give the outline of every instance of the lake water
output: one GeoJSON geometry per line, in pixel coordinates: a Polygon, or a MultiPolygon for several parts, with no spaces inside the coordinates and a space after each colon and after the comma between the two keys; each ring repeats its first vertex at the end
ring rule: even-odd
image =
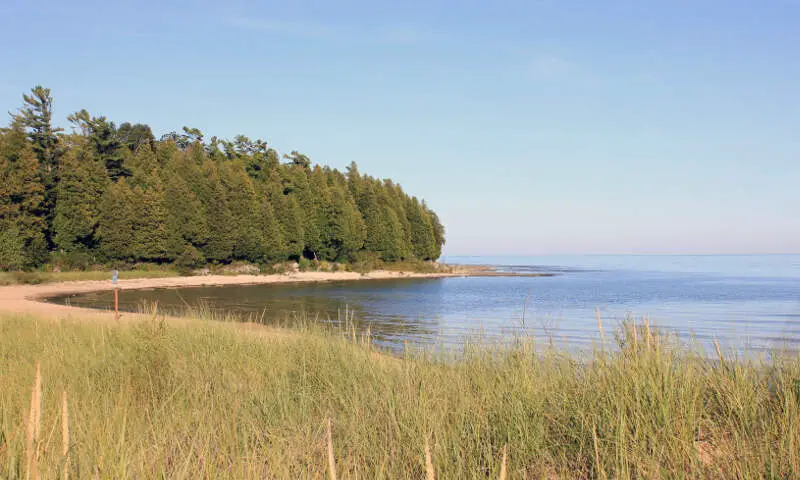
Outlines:
{"type": "MultiPolygon", "coordinates": [[[[800,255],[746,256],[554,256],[532,257],[444,257],[446,263],[494,265],[500,270],[523,273],[536,272],[554,273],[553,277],[476,277],[408,280],[386,280],[306,284],[208,287],[120,292],[121,309],[136,311],[145,303],[157,302],[161,311],[178,311],[188,305],[206,304],[212,308],[263,319],[267,323],[291,321],[299,315],[335,323],[344,318],[345,309],[353,313],[357,328],[368,328],[377,344],[397,350],[406,342],[418,346],[458,346],[468,337],[509,338],[521,332],[572,350],[590,347],[599,337],[595,310],[599,308],[606,330],[611,330],[626,318],[648,316],[655,325],[708,348],[715,337],[726,347],[753,352],[767,350],[800,347],[800,255]]],[[[60,303],[101,308],[112,306],[112,293],[104,292],[53,299],[60,303]]]]}

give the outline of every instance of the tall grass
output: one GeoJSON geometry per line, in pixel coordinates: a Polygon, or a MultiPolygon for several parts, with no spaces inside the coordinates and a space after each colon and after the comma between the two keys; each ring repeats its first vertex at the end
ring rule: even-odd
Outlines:
{"type": "Polygon", "coordinates": [[[472,347],[452,356],[409,354],[399,358],[380,354],[366,344],[313,327],[283,335],[257,335],[257,327],[196,321],[169,324],[157,318],[132,325],[39,322],[29,317],[0,317],[0,478],[92,478],[332,478],[440,478],[796,478],[800,473],[800,357],[787,355],[770,359],[709,358],[644,325],[627,325],[617,333],[617,344],[579,358],[520,338],[513,345],[472,347]]]}

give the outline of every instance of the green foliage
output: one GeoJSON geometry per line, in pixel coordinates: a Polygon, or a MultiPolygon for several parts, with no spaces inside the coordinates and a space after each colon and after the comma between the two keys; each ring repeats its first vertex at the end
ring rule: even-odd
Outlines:
{"type": "Polygon", "coordinates": [[[69,253],[79,251],[84,252],[95,249],[98,243],[96,232],[99,224],[100,212],[100,201],[108,183],[102,163],[94,160],[85,149],[76,148],[66,152],[61,160],[60,171],[60,178],[57,188],[57,199],[53,228],[55,244],[63,251],[69,253]]]}
{"type": "MultiPolygon", "coordinates": [[[[18,113],[12,116],[12,129],[24,129],[27,133],[29,142],[26,147],[31,149],[35,156],[38,178],[43,188],[41,201],[37,199],[40,216],[44,226],[43,233],[44,239],[28,239],[36,245],[30,244],[29,248],[42,251],[35,254],[29,252],[28,257],[29,262],[37,263],[47,256],[43,254],[52,239],[52,227],[56,198],[56,186],[58,179],[58,166],[61,149],[59,133],[61,129],[52,126],[52,117],[53,101],[49,89],[36,85],[29,94],[23,94],[24,105],[19,109],[18,113]]],[[[23,234],[30,233],[29,228],[21,228],[23,234]]]]}
{"type": "Polygon", "coordinates": [[[299,269],[302,273],[303,272],[309,271],[314,269],[314,263],[310,260],[304,257],[301,257],[298,262],[299,269]]]}
{"type": "Polygon", "coordinates": [[[259,224],[262,241],[261,250],[261,260],[267,262],[275,261],[284,258],[286,247],[280,224],[276,215],[269,197],[265,195],[261,195],[259,224]]]}
{"type": "Polygon", "coordinates": [[[213,137],[207,140],[200,130],[188,127],[165,135],[158,142],[147,125],[123,123],[118,127],[105,117],[79,110],[68,117],[74,132],[66,135],[52,125],[52,98],[48,89],[38,86],[23,97],[24,104],[7,129],[0,130],[0,224],[5,228],[5,264],[14,268],[33,268],[43,265],[53,253],[61,265],[84,268],[97,259],[113,262],[171,262],[186,258],[186,252],[198,252],[202,259],[221,264],[239,261],[262,264],[305,258],[317,262],[347,262],[361,257],[390,262],[437,259],[444,241],[444,230],[435,214],[422,202],[408,196],[397,183],[362,175],[354,162],[343,172],[311,163],[310,157],[293,150],[282,165],[279,153],[262,140],[253,140],[241,135],[229,141],[213,137]],[[13,240],[8,232],[18,232],[13,240]]]}
{"type": "Polygon", "coordinates": [[[218,262],[229,261],[233,254],[233,250],[236,240],[234,218],[229,207],[225,188],[219,178],[217,165],[210,160],[206,160],[202,167],[204,175],[201,186],[199,197],[205,212],[209,233],[207,242],[203,248],[203,253],[207,259],[218,262]]]}
{"type": "Polygon", "coordinates": [[[117,136],[121,145],[126,147],[132,152],[144,145],[154,146],[155,139],[151,129],[148,125],[138,124],[131,125],[130,123],[126,122],[121,124],[117,130],[117,136]]]}
{"type": "Polygon", "coordinates": [[[100,216],[97,234],[100,241],[100,250],[109,260],[132,260],[135,256],[135,252],[132,247],[134,243],[134,195],[124,178],[112,184],[106,189],[100,203],[100,216]]]}
{"type": "Polygon", "coordinates": [[[24,268],[26,264],[25,257],[23,252],[24,248],[24,243],[18,228],[12,225],[4,224],[0,224],[0,269],[7,270],[18,270],[24,268]]]}
{"type": "Polygon", "coordinates": [[[364,274],[379,268],[381,265],[380,255],[378,252],[360,251],[354,254],[351,264],[349,265],[351,270],[360,273],[364,274]]]}
{"type": "Polygon", "coordinates": [[[42,169],[47,172],[53,172],[57,167],[59,138],[57,134],[62,130],[52,126],[52,117],[53,101],[50,89],[37,85],[31,89],[31,94],[23,94],[24,106],[20,108],[18,113],[13,116],[14,121],[19,123],[27,129],[32,148],[36,155],[42,169]]]}
{"type": "Polygon", "coordinates": [[[189,274],[194,269],[202,267],[205,263],[205,259],[201,253],[193,245],[187,245],[181,253],[175,260],[174,264],[179,273],[184,274],[189,274]]]}
{"type": "Polygon", "coordinates": [[[4,132],[0,132],[0,227],[7,231],[6,236],[10,236],[10,231],[17,232],[18,239],[13,240],[14,245],[12,249],[7,241],[6,252],[17,251],[16,245],[21,245],[19,249],[19,258],[14,254],[15,261],[11,262],[12,256],[7,257],[8,263],[19,264],[23,267],[29,268],[40,264],[47,260],[45,190],[39,174],[39,165],[30,143],[26,141],[25,134],[20,128],[16,127],[4,132]]]}
{"type": "Polygon", "coordinates": [[[127,150],[123,151],[123,145],[118,131],[113,122],[108,121],[105,117],[93,117],[84,109],[69,116],[68,120],[80,130],[93,154],[93,158],[105,166],[108,177],[115,181],[122,177],[130,176],[131,172],[125,164],[127,150]]]}
{"type": "Polygon", "coordinates": [[[406,210],[410,228],[411,243],[414,257],[423,260],[432,260],[438,257],[432,219],[427,213],[417,199],[413,198],[408,204],[406,210]]]}

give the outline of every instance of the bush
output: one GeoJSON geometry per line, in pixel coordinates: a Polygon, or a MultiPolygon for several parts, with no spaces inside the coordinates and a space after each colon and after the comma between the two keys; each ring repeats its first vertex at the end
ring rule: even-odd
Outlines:
{"type": "Polygon", "coordinates": [[[262,266],[261,273],[270,274],[277,274],[275,275],[284,274],[287,272],[287,267],[285,263],[274,263],[276,264],[262,266]]]}
{"type": "Polygon", "coordinates": [[[378,268],[382,265],[378,253],[362,251],[353,255],[353,261],[351,265],[351,270],[357,272],[364,274],[368,273],[378,268]]]}
{"type": "Polygon", "coordinates": [[[71,270],[79,270],[83,271],[88,269],[93,263],[93,256],[87,252],[75,251],[77,252],[72,252],[61,255],[61,260],[65,268],[71,270]]]}
{"type": "Polygon", "coordinates": [[[0,269],[9,270],[16,270],[22,268],[26,262],[23,254],[24,244],[23,240],[18,229],[14,227],[9,228],[0,225],[0,269]]]}
{"type": "Polygon", "coordinates": [[[177,271],[182,275],[189,275],[194,269],[202,267],[206,261],[203,256],[193,245],[187,245],[183,252],[175,260],[174,265],[177,271]]]}
{"type": "Polygon", "coordinates": [[[312,261],[303,257],[298,261],[300,271],[303,272],[307,271],[312,270],[313,265],[312,261]]]}

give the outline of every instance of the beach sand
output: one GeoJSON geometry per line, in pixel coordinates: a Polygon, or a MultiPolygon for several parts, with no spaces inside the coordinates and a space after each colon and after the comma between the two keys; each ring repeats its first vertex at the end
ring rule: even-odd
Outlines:
{"type": "MultiPolygon", "coordinates": [[[[117,287],[121,290],[227,285],[276,284],[310,282],[347,281],[389,279],[400,278],[435,278],[455,276],[463,276],[465,272],[453,273],[422,273],[383,271],[379,270],[365,274],[353,272],[299,272],[287,274],[265,275],[216,275],[158,278],[148,278],[119,280],[117,287]]],[[[49,297],[69,294],[112,290],[114,286],[110,278],[106,281],[81,281],[50,283],[35,285],[13,285],[0,287],[0,313],[21,314],[33,314],[41,318],[54,319],[68,318],[90,320],[114,320],[114,312],[47,303],[42,300],[49,297]]],[[[141,315],[126,312],[122,317],[127,321],[141,317],[141,315]]]]}

